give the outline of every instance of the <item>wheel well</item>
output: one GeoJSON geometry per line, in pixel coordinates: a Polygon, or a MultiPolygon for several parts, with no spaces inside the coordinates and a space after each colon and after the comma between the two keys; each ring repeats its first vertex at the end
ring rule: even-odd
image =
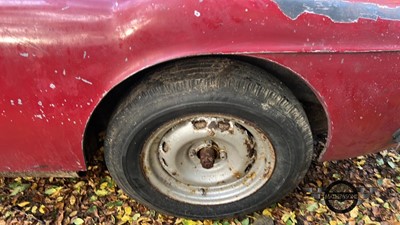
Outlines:
{"type": "MultiPolygon", "coordinates": [[[[301,102],[309,120],[315,141],[325,143],[325,139],[328,129],[328,120],[324,109],[317,97],[308,85],[297,75],[291,71],[281,66],[266,60],[244,56],[211,56],[214,57],[228,57],[237,60],[243,61],[261,68],[273,75],[289,88],[300,102],[301,102]]],[[[159,69],[160,68],[167,63],[170,63],[179,60],[179,59],[163,63],[162,63],[146,69],[130,77],[113,88],[101,101],[94,111],[85,130],[83,145],[86,160],[90,160],[96,150],[102,146],[102,134],[106,129],[110,118],[114,110],[117,106],[120,100],[129,92],[131,87],[140,80],[146,74],[150,71],[159,69]]],[[[317,156],[320,154],[321,149],[316,152],[317,156]]]]}

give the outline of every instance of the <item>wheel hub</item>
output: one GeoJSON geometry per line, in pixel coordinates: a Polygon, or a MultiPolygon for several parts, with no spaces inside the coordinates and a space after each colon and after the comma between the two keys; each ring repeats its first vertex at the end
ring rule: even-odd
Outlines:
{"type": "Polygon", "coordinates": [[[188,117],[168,123],[154,133],[147,142],[143,150],[143,165],[146,176],[151,184],[161,192],[174,199],[188,203],[209,205],[226,203],[246,197],[256,191],[268,181],[275,165],[275,152],[266,135],[254,126],[242,120],[233,117],[218,115],[204,115],[200,117],[188,117]]]}

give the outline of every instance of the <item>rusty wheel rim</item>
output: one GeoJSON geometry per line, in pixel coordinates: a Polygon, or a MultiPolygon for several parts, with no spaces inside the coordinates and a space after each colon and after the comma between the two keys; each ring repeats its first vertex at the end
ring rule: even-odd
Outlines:
{"type": "Polygon", "coordinates": [[[200,115],[187,117],[175,120],[163,125],[148,138],[142,150],[142,169],[146,178],[157,190],[171,198],[185,203],[205,205],[215,205],[228,203],[240,200],[252,194],[261,188],[270,178],[275,166],[275,151],[267,135],[255,126],[248,122],[232,116],[220,115],[200,115]]]}

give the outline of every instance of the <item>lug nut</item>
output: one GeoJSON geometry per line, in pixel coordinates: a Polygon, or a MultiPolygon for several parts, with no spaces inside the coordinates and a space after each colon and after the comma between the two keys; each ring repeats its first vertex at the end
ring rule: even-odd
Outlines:
{"type": "Polygon", "coordinates": [[[227,153],[224,151],[220,151],[219,154],[221,159],[224,160],[227,158],[227,153]]]}
{"type": "Polygon", "coordinates": [[[189,156],[190,158],[194,158],[197,154],[196,150],[194,149],[190,149],[189,152],[189,156]]]}

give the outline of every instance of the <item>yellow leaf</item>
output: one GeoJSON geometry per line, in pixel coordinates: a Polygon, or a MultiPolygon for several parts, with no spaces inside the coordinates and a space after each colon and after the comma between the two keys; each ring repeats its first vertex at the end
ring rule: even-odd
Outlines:
{"type": "Polygon", "coordinates": [[[131,219],[131,217],[127,215],[125,215],[121,218],[121,222],[118,224],[125,224],[125,223],[130,221],[131,219]]]}
{"type": "Polygon", "coordinates": [[[378,203],[383,204],[384,202],[381,198],[377,197],[375,199],[378,203]]]}
{"type": "Polygon", "coordinates": [[[337,222],[335,221],[329,221],[329,224],[332,225],[337,225],[337,222]]]}
{"type": "Polygon", "coordinates": [[[60,196],[56,198],[56,202],[60,202],[64,200],[64,197],[60,196]]]}
{"type": "Polygon", "coordinates": [[[140,213],[137,213],[133,215],[132,219],[135,221],[137,221],[140,217],[141,216],[140,213]]]}
{"type": "Polygon", "coordinates": [[[70,217],[75,217],[76,216],[78,212],[76,211],[74,211],[70,213],[69,216],[70,217]]]}
{"type": "Polygon", "coordinates": [[[35,214],[37,213],[37,206],[33,206],[31,210],[32,213],[35,214]]]}
{"type": "Polygon", "coordinates": [[[350,211],[350,217],[352,218],[356,218],[357,217],[359,212],[358,213],[358,209],[356,206],[354,209],[350,211]]]}
{"type": "Polygon", "coordinates": [[[45,209],[46,209],[44,205],[41,205],[39,208],[39,212],[43,214],[45,214],[45,209]]]}
{"type": "Polygon", "coordinates": [[[38,185],[36,184],[38,183],[33,183],[31,186],[32,191],[33,190],[36,190],[38,185]]]}
{"type": "Polygon", "coordinates": [[[126,216],[130,216],[132,212],[132,208],[128,206],[129,207],[124,207],[125,214],[126,216]]]}
{"type": "Polygon", "coordinates": [[[361,160],[356,163],[358,165],[356,166],[362,167],[365,163],[366,161],[363,159],[361,160]]]}
{"type": "Polygon", "coordinates": [[[110,193],[106,190],[102,189],[103,190],[96,190],[95,193],[97,196],[102,197],[103,197],[109,194],[110,193]]]}
{"type": "Polygon", "coordinates": [[[103,182],[100,186],[100,189],[105,189],[108,185],[108,183],[107,182],[103,182]]]}
{"type": "Polygon", "coordinates": [[[69,201],[70,205],[74,205],[76,202],[76,197],[72,195],[69,199],[69,201]]]}
{"type": "Polygon", "coordinates": [[[81,188],[82,187],[86,184],[85,183],[84,181],[81,181],[79,182],[74,185],[74,189],[79,191],[81,188]]]}
{"type": "Polygon", "coordinates": [[[367,215],[363,217],[363,219],[365,223],[365,224],[370,225],[380,225],[380,223],[378,222],[372,221],[367,215]]]}
{"type": "Polygon", "coordinates": [[[322,185],[322,181],[318,180],[316,182],[318,187],[321,187],[322,185]]]}
{"type": "Polygon", "coordinates": [[[264,209],[262,213],[264,216],[272,217],[271,209],[264,209]]]}
{"type": "Polygon", "coordinates": [[[182,221],[184,225],[197,225],[197,223],[196,222],[192,220],[185,219],[182,221]]]}
{"type": "Polygon", "coordinates": [[[213,222],[210,220],[204,220],[203,224],[206,225],[213,225],[213,222]]]}
{"type": "Polygon", "coordinates": [[[24,207],[30,204],[30,202],[26,201],[24,202],[22,202],[17,205],[20,207],[24,207]]]}

